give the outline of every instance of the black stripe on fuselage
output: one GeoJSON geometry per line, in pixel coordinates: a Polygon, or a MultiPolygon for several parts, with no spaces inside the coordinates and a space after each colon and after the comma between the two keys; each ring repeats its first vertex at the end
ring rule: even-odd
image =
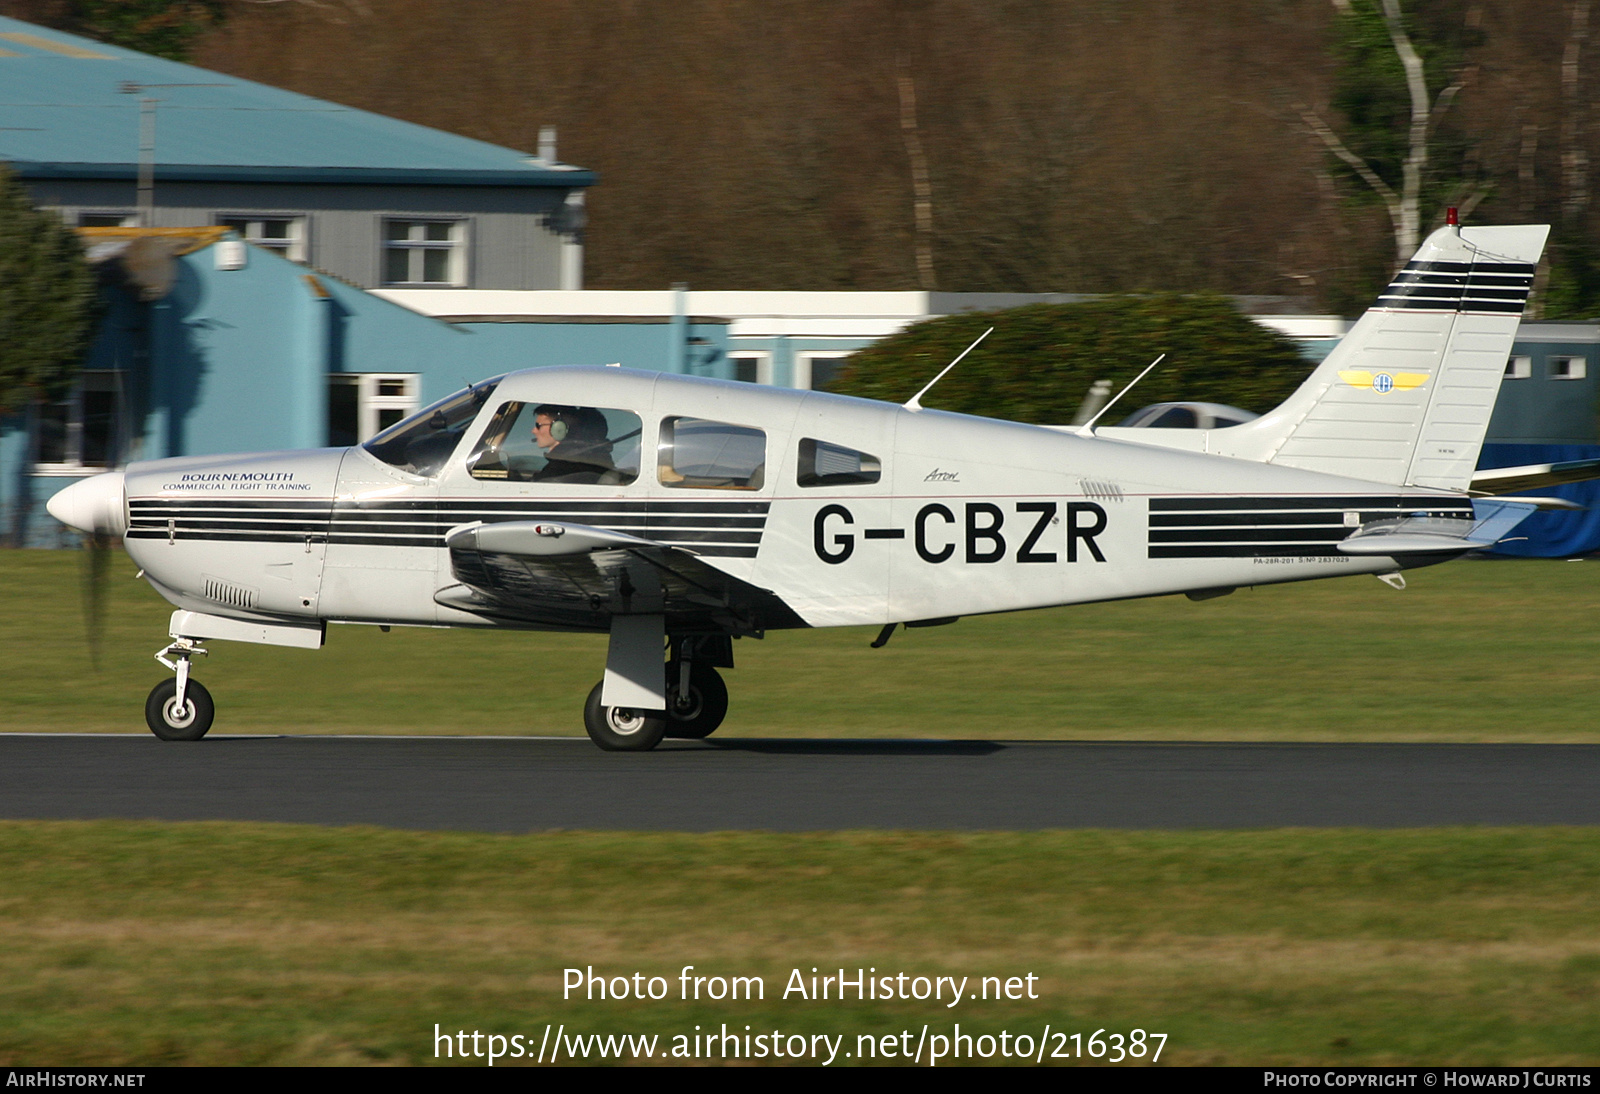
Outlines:
{"type": "Polygon", "coordinates": [[[1266,528],[1193,529],[1181,530],[1152,530],[1149,535],[1149,544],[1200,543],[1250,543],[1254,542],[1290,544],[1297,543],[1336,542],[1347,537],[1355,529],[1338,527],[1296,529],[1266,528]]]}
{"type": "Polygon", "coordinates": [[[498,499],[433,501],[415,499],[353,502],[245,499],[131,499],[129,538],[275,543],[325,542],[333,545],[444,548],[444,534],[452,527],[474,522],[495,523],[531,519],[563,519],[616,531],[629,531],[708,556],[754,558],[759,546],[771,502],[662,500],[544,501],[498,499]]]}
{"type": "Polygon", "coordinates": [[[1225,510],[1282,512],[1304,510],[1370,510],[1381,512],[1430,510],[1471,508],[1467,499],[1435,495],[1359,495],[1342,496],[1226,497],[1215,496],[1150,498],[1149,508],[1153,512],[1211,511],[1225,510]]]}
{"type": "Polygon", "coordinates": [[[1149,546],[1148,559],[1286,557],[1342,557],[1332,544],[1290,544],[1286,545],[1195,545],[1149,546]]]}
{"type": "Polygon", "coordinates": [[[1292,497],[1268,498],[1151,498],[1147,548],[1149,559],[1338,556],[1336,544],[1355,532],[1357,524],[1424,513],[1436,517],[1474,520],[1470,501],[1462,497],[1398,496],[1292,497]],[[1347,523],[1349,513],[1356,513],[1356,525],[1347,523]]]}

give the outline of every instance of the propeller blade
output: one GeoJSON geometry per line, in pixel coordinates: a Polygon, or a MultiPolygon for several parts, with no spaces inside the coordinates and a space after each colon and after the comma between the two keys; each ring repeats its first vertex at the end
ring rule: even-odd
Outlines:
{"type": "Polygon", "coordinates": [[[82,589],[85,626],[91,665],[97,672],[100,668],[100,655],[106,619],[107,583],[116,537],[96,533],[85,533],[83,537],[82,589]]]}

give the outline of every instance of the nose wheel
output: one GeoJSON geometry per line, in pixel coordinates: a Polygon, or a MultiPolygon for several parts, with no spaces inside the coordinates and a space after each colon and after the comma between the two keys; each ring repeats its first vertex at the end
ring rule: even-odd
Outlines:
{"type": "Polygon", "coordinates": [[[214,717],[214,704],[208,690],[197,681],[190,679],[191,658],[205,655],[209,652],[196,639],[179,638],[155,655],[155,659],[175,673],[175,678],[162,681],[154,687],[148,696],[145,709],[147,725],[159,739],[173,741],[192,741],[201,739],[211,727],[214,717]]]}
{"type": "Polygon", "coordinates": [[[207,689],[197,681],[188,681],[182,701],[178,697],[178,682],[174,678],[159,682],[148,696],[145,711],[148,726],[158,738],[171,741],[192,741],[201,739],[212,725],[214,714],[214,703],[207,689]]]}

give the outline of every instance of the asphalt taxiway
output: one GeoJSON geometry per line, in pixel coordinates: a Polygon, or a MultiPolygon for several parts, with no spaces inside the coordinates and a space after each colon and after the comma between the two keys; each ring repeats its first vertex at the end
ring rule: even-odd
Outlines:
{"type": "Polygon", "coordinates": [[[196,743],[166,743],[146,735],[0,734],[0,818],[236,820],[508,832],[577,828],[699,831],[881,829],[1016,830],[1055,828],[1250,828],[1291,826],[1600,825],[1600,745],[1133,743],[752,739],[670,742],[646,754],[604,754],[584,739],[515,738],[213,737],[196,743]]]}

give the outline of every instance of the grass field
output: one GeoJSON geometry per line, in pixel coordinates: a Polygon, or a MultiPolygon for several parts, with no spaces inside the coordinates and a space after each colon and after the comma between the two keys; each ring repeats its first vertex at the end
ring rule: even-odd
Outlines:
{"type": "Polygon", "coordinates": [[[432,1063],[433,1026],[538,1037],[546,1022],[580,1033],[691,1033],[694,1026],[847,1035],[942,1029],[981,1033],[1144,1029],[1169,1034],[1161,1063],[1321,1063],[1600,1064],[1600,834],[1564,829],[1316,832],[720,835],[558,833],[517,837],[225,824],[26,823],[0,823],[0,1064],[432,1063]],[[782,1000],[790,970],[845,968],[934,975],[1037,976],[1038,1001],[937,1003],[782,1000]],[[659,1003],[561,1000],[562,969],[593,966],[604,975],[663,975],[675,997],[659,1003]],[[764,1002],[679,1002],[677,974],[686,963],[703,975],[763,976],[764,1002]]]}
{"type": "MultiPolygon", "coordinates": [[[[539,1038],[547,1022],[577,1033],[689,1035],[694,1027],[845,1036],[951,1031],[997,1034],[1142,1030],[1168,1034],[1162,1064],[1600,1064],[1600,830],[1583,829],[1369,831],[719,834],[559,833],[507,836],[234,824],[0,822],[0,1065],[434,1063],[433,1027],[539,1038]],[[808,1003],[780,998],[792,968],[1040,978],[1035,1001],[808,1003]],[[685,964],[707,975],[764,977],[763,1002],[563,1002],[563,968],[675,978],[685,964]]],[[[782,633],[739,644],[728,735],[1141,739],[1595,741],[1597,562],[1466,562],[1415,573],[1403,594],[1364,578],[1265,588],[1199,604],[1173,598],[965,620],[953,627],[903,633],[875,652],[867,630],[782,633]]],[[[603,638],[338,627],[318,653],[219,643],[197,672],[219,699],[218,732],[580,733],[579,704],[603,664],[603,638]]],[[[79,604],[79,559],[66,552],[0,552],[0,642],[7,664],[0,730],[143,730],[140,712],[170,611],[117,559],[101,667],[90,669],[79,604]]]]}
{"type": "MultiPolygon", "coordinates": [[[[723,735],[971,738],[1600,741],[1600,561],[1466,561],[1413,572],[1403,593],[1364,576],[1255,589],[1198,604],[1176,597],[967,619],[953,626],[898,633],[886,649],[868,649],[874,628],[779,633],[735,644],[739,668],[728,674],[733,704],[723,735]]],[[[604,637],[339,626],[320,652],[217,643],[195,671],[219,704],[215,732],[581,734],[581,703],[604,665],[604,637]]],[[[169,607],[133,575],[131,562],[117,556],[100,670],[91,671],[80,607],[80,561],[72,552],[0,551],[0,644],[7,666],[0,730],[143,731],[143,697],[166,673],[150,657],[164,643],[169,607]]]]}

